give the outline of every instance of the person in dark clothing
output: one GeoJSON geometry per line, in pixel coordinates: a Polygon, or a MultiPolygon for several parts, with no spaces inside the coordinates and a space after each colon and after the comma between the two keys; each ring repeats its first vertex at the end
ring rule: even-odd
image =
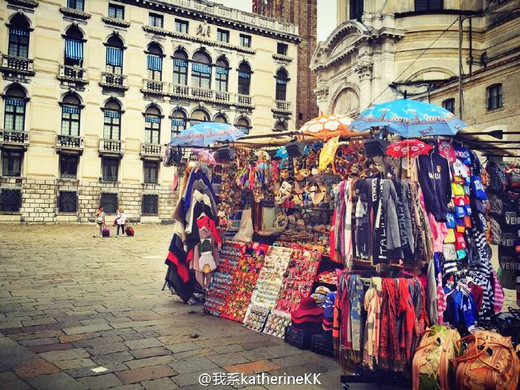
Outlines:
{"type": "Polygon", "coordinates": [[[446,215],[448,211],[448,205],[451,199],[451,186],[448,162],[445,158],[440,155],[436,148],[433,148],[429,155],[422,155],[418,157],[419,175],[419,180],[425,200],[425,206],[428,212],[432,213],[436,221],[441,222],[446,222],[446,215]]]}

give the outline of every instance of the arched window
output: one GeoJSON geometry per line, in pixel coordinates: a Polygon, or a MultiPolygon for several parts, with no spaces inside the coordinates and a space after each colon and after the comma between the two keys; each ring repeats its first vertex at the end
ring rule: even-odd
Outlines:
{"type": "Polygon", "coordinates": [[[122,40],[118,36],[114,35],[107,40],[106,49],[106,71],[110,73],[120,75],[122,74],[123,58],[123,50],[124,46],[122,40]]]}
{"type": "Polygon", "coordinates": [[[238,74],[238,93],[244,95],[248,95],[250,94],[251,72],[252,74],[251,69],[248,63],[244,62],[243,62],[239,65],[238,74]]]}
{"type": "Polygon", "coordinates": [[[20,58],[26,59],[28,58],[29,40],[30,29],[28,20],[23,16],[17,13],[11,20],[9,31],[9,38],[8,55],[20,58]]]}
{"type": "Polygon", "coordinates": [[[229,65],[225,57],[219,57],[216,62],[216,87],[217,91],[224,92],[228,92],[228,81],[229,65]]]}
{"type": "Polygon", "coordinates": [[[197,109],[192,112],[190,120],[190,125],[192,126],[199,123],[209,121],[209,116],[207,112],[201,109],[197,109]]]}
{"type": "Polygon", "coordinates": [[[364,4],[364,0],[350,0],[350,19],[352,20],[356,20],[361,21],[362,13],[363,15],[364,4]]]}
{"type": "Polygon", "coordinates": [[[156,105],[151,105],[146,109],[145,114],[145,143],[158,144],[160,143],[160,134],[161,114],[160,110],[156,105]]]}
{"type": "Polygon", "coordinates": [[[287,71],[283,68],[279,70],[278,71],[276,75],[276,100],[285,101],[286,101],[287,95],[287,84],[289,80],[287,71]]]}
{"type": "Polygon", "coordinates": [[[228,123],[226,116],[224,114],[220,114],[220,113],[216,115],[215,116],[213,120],[214,122],[223,123],[228,123]]]}
{"type": "Polygon", "coordinates": [[[179,85],[187,85],[188,60],[187,54],[183,50],[177,49],[174,54],[173,65],[173,83],[179,85]]]}
{"type": "Polygon", "coordinates": [[[251,125],[249,119],[246,117],[240,117],[236,122],[236,127],[241,130],[244,134],[249,134],[251,127],[251,125]]]}
{"type": "Polygon", "coordinates": [[[105,104],[104,111],[104,127],[103,138],[109,140],[121,140],[121,120],[122,112],[120,103],[115,99],[111,99],[105,104]]]}
{"type": "Polygon", "coordinates": [[[9,87],[5,93],[4,108],[4,130],[24,132],[25,126],[24,128],[25,119],[26,97],[25,91],[18,85],[14,84],[9,87]]]}
{"type": "Polygon", "coordinates": [[[207,89],[211,89],[211,58],[205,53],[201,49],[193,55],[192,63],[191,80],[191,86],[207,89]]]}
{"type": "Polygon", "coordinates": [[[152,43],[148,46],[147,53],[147,66],[148,78],[151,80],[162,81],[162,62],[163,52],[161,47],[156,43],[152,43]]]}
{"type": "Polygon", "coordinates": [[[273,131],[280,132],[288,131],[287,130],[287,124],[286,126],[285,122],[278,121],[275,125],[273,131]]]}
{"type": "Polygon", "coordinates": [[[65,65],[74,66],[82,66],[83,62],[83,34],[77,26],[72,26],[68,28],[66,33],[65,44],[65,65]]]}
{"type": "Polygon", "coordinates": [[[182,109],[178,108],[173,112],[171,119],[172,120],[171,127],[171,136],[172,138],[177,134],[186,129],[186,115],[182,109]]]}
{"type": "Polygon", "coordinates": [[[443,0],[415,0],[415,10],[416,12],[423,11],[431,11],[442,10],[443,8],[443,0]]]}
{"type": "Polygon", "coordinates": [[[78,96],[74,94],[70,93],[63,98],[62,105],[61,135],[75,136],[79,136],[80,132],[80,122],[81,106],[81,102],[78,96]]]}

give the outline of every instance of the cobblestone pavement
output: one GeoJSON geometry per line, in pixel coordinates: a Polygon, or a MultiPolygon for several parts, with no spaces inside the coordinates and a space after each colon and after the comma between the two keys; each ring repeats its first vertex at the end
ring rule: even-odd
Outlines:
{"type": "Polygon", "coordinates": [[[163,261],[169,243],[171,226],[135,226],[136,237],[93,238],[97,227],[82,225],[0,225],[0,386],[1,390],[18,389],[66,390],[111,388],[118,389],[148,389],[199,388],[198,378],[201,373],[228,372],[266,372],[270,375],[320,373],[321,388],[338,389],[340,371],[334,360],[288,346],[280,339],[247,330],[237,323],[203,314],[201,306],[189,306],[176,302],[167,291],[161,291],[166,268],[163,261]],[[92,370],[104,366],[105,372],[96,373],[92,370]]]}

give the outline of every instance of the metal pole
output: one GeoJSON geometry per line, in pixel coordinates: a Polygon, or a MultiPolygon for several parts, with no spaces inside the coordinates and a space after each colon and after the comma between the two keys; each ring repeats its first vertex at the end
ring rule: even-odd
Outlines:
{"type": "Polygon", "coordinates": [[[459,39],[459,87],[458,85],[459,91],[459,117],[462,121],[463,117],[463,92],[462,87],[463,79],[462,81],[463,73],[462,52],[463,32],[462,27],[463,29],[463,19],[462,15],[459,15],[459,32],[458,30],[459,39]]]}

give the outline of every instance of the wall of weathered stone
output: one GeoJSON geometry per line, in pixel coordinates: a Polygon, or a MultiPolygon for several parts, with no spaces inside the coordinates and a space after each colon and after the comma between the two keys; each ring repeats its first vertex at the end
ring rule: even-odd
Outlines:
{"type": "MultiPolygon", "coordinates": [[[[171,221],[174,208],[177,201],[178,193],[165,186],[136,184],[113,184],[90,182],[74,180],[41,180],[29,178],[12,178],[0,177],[0,184],[1,190],[20,190],[22,194],[22,203],[19,212],[0,212],[0,222],[48,223],[65,222],[78,222],[82,223],[93,222],[95,218],[95,213],[100,204],[101,192],[116,193],[118,198],[118,207],[123,207],[127,216],[131,222],[145,222],[167,223],[171,221]],[[60,191],[70,191],[77,192],[77,211],[69,213],[59,212],[58,201],[60,191]],[[158,215],[142,215],[142,197],[145,194],[159,195],[158,210],[158,215]]],[[[111,224],[114,214],[107,214],[106,220],[107,224],[111,224]]]]}

